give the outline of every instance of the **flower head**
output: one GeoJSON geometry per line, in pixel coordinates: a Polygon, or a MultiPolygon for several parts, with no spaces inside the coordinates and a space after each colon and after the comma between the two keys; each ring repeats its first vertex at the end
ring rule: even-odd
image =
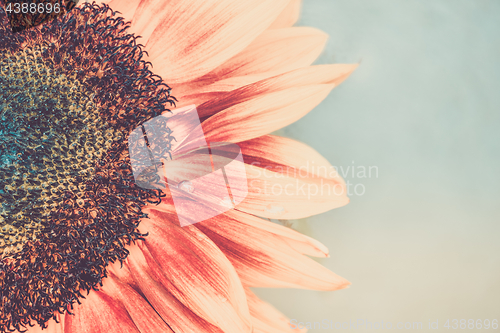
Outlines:
{"type": "MultiPolygon", "coordinates": [[[[336,175],[323,176],[309,170],[304,177],[277,174],[277,168],[301,168],[308,159],[327,167],[329,163],[303,143],[266,134],[293,122],[313,108],[356,67],[348,65],[309,66],[321,50],[325,35],[314,29],[288,27],[296,20],[298,1],[281,0],[164,2],[129,0],[100,5],[83,3],[66,15],[26,31],[11,33],[5,13],[0,16],[0,134],[0,226],[2,258],[0,268],[0,331],[46,328],[67,332],[107,331],[134,332],[228,332],[273,331],[273,326],[287,328],[281,316],[251,294],[250,287],[297,287],[330,290],[343,288],[349,283],[303,255],[328,256],[324,246],[305,236],[262,218],[300,219],[348,203],[345,193],[331,192],[305,200],[306,195],[265,195],[264,188],[326,184],[343,188],[344,182],[336,175]],[[144,189],[134,182],[128,147],[128,135],[150,119],[173,110],[178,98],[180,105],[197,104],[207,142],[220,141],[239,143],[249,178],[248,197],[234,209],[195,225],[180,227],[169,190],[144,189]]],[[[188,128],[182,118],[173,116],[159,140],[169,143],[184,135],[188,128]]],[[[183,192],[182,203],[194,221],[200,206],[193,206],[196,196],[183,192]]],[[[196,168],[196,160],[189,167],[196,168]]]]}

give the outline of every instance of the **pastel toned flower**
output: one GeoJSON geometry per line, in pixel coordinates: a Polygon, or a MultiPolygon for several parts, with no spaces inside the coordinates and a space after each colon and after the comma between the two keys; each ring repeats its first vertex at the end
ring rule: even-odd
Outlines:
{"type": "MultiPolygon", "coordinates": [[[[344,289],[349,283],[307,256],[328,257],[328,251],[322,244],[287,227],[272,222],[268,219],[299,219],[348,204],[344,182],[337,174],[320,172],[320,167],[330,171],[331,164],[315,151],[300,142],[268,134],[292,123],[314,108],[355,69],[356,65],[311,65],[323,49],[327,35],[313,28],[291,27],[298,19],[300,0],[178,0],[113,0],[101,5],[81,3],[64,17],[29,30],[11,34],[4,12],[0,20],[0,134],[0,200],[0,248],[3,252],[0,268],[0,331],[57,332],[292,332],[285,317],[253,294],[250,287],[286,287],[326,290],[344,289]],[[248,180],[248,195],[241,204],[225,213],[194,225],[179,227],[170,191],[141,189],[134,181],[127,144],[128,133],[154,117],[172,111],[174,115],[163,139],[172,144],[189,129],[173,108],[195,104],[197,108],[207,142],[237,142],[243,154],[248,180]],[[335,190],[312,195],[301,189],[326,185],[335,190]],[[307,168],[313,160],[317,169],[307,168]]],[[[201,208],[187,192],[183,202],[194,221],[201,208]]]]}

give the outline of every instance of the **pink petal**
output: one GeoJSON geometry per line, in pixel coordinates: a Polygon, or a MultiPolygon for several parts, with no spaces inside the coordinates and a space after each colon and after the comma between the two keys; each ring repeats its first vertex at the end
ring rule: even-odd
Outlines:
{"type": "Polygon", "coordinates": [[[204,132],[208,142],[238,142],[251,139],[272,132],[288,125],[296,121],[306,114],[319,104],[329,93],[334,86],[326,84],[319,84],[292,88],[276,92],[263,95],[259,95],[250,101],[244,102],[224,110],[208,119],[202,124],[204,132]]]}
{"type": "Polygon", "coordinates": [[[267,169],[287,172],[290,174],[294,174],[298,177],[302,177],[303,173],[315,177],[320,177],[335,180],[345,185],[345,183],[336,170],[324,157],[312,148],[305,144],[289,138],[271,135],[266,135],[251,140],[240,142],[239,145],[244,155],[245,163],[255,165],[267,169]]]}
{"type": "MultiPolygon", "coordinates": [[[[288,244],[287,249],[292,249],[299,253],[317,257],[328,257],[329,250],[322,244],[316,240],[300,233],[294,230],[258,217],[236,210],[232,210],[225,213],[225,215],[230,216],[232,220],[226,219],[224,220],[241,224],[246,228],[259,230],[271,237],[276,237],[281,242],[288,244]]],[[[152,205],[147,207],[144,211],[157,210],[167,213],[174,219],[176,211],[173,205],[164,199],[159,205],[152,205]]],[[[190,218],[196,221],[197,217],[196,209],[190,209],[191,214],[190,218]]],[[[211,221],[217,221],[217,218],[208,220],[211,221]]],[[[189,200],[186,200],[186,205],[189,205],[189,200]]],[[[207,222],[203,222],[205,226],[207,222]]]]}
{"type": "MultiPolygon", "coordinates": [[[[234,210],[232,210],[223,214],[194,225],[205,234],[221,249],[237,270],[239,276],[245,285],[256,287],[287,287],[326,290],[335,290],[347,287],[350,283],[346,280],[333,273],[315,261],[301,254],[302,251],[325,256],[327,251],[322,244],[291,230],[285,232],[284,227],[277,225],[273,226],[271,222],[266,222],[259,218],[234,210]]],[[[175,220],[175,208],[167,203],[154,207],[148,207],[146,211],[149,214],[158,215],[157,208],[175,220]]],[[[154,218],[159,223],[160,219],[154,218]]],[[[169,222],[164,223],[168,226],[169,222]]]]}
{"type": "Polygon", "coordinates": [[[192,226],[182,228],[171,223],[173,219],[171,215],[156,211],[149,211],[149,219],[143,219],[139,227],[140,231],[149,234],[144,245],[165,273],[164,286],[181,302],[199,316],[213,325],[219,327],[225,332],[248,332],[251,328],[248,310],[242,285],[233,267],[221,251],[204,235],[192,226]]]}
{"type": "Polygon", "coordinates": [[[144,297],[143,297],[128,284],[121,281],[114,273],[110,272],[107,278],[104,279],[102,290],[103,292],[112,297],[118,302],[122,304],[127,311],[130,317],[140,332],[144,333],[153,332],[174,332],[162,319],[144,297]]]}
{"type": "Polygon", "coordinates": [[[165,286],[169,284],[165,274],[147,249],[143,247],[142,250],[136,246],[133,246],[124,266],[129,270],[132,278],[135,279],[138,289],[163,319],[176,332],[211,333],[222,333],[221,329],[211,324],[195,314],[193,311],[176,298],[173,295],[165,286]]]}
{"type": "MultiPolygon", "coordinates": [[[[292,172],[276,172],[256,166],[246,164],[246,172],[248,180],[248,196],[235,209],[255,215],[263,217],[279,219],[295,219],[304,218],[346,205],[349,201],[347,194],[347,190],[342,181],[303,174],[301,177],[297,176],[292,172]]],[[[299,173],[301,170],[295,170],[299,173]]]]}
{"type": "MultiPolygon", "coordinates": [[[[324,158],[311,148],[294,140],[272,136],[266,136],[259,138],[239,143],[243,154],[246,183],[245,189],[246,197],[237,205],[236,209],[258,216],[279,219],[298,219],[318,214],[345,205],[349,202],[346,185],[335,169],[324,158]]],[[[191,157],[184,164],[184,160],[169,162],[169,171],[180,179],[192,179],[204,166],[191,157]]],[[[174,195],[209,205],[211,198],[210,188],[217,188],[215,183],[198,184],[203,195],[190,194],[173,188],[169,191],[164,191],[169,196],[174,195]]],[[[202,212],[195,208],[194,213],[202,212]]],[[[201,221],[194,217],[193,221],[201,221]]],[[[219,152],[223,155],[223,149],[219,152]]]]}

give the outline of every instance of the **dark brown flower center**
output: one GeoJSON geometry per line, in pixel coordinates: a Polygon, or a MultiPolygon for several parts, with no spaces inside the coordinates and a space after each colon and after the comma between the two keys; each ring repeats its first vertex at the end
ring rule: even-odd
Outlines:
{"type": "Polygon", "coordinates": [[[36,46],[15,52],[3,51],[0,55],[0,67],[3,73],[0,77],[1,95],[4,102],[0,111],[0,166],[3,176],[0,180],[0,250],[6,256],[20,251],[23,244],[30,240],[34,240],[45,224],[50,223],[52,212],[69,204],[60,200],[62,194],[68,191],[74,194],[76,199],[73,205],[76,212],[87,205],[85,182],[90,181],[95,174],[95,164],[115,142],[120,142],[126,134],[122,133],[108,124],[99,115],[97,105],[92,101],[93,93],[73,77],[67,75],[42,58],[43,47],[36,46]]]}

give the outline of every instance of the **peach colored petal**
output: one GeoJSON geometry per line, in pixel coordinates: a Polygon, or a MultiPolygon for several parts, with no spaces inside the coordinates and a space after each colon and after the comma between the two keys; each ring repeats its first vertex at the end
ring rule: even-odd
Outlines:
{"type": "MultiPolygon", "coordinates": [[[[315,261],[301,254],[293,248],[279,236],[262,229],[256,228],[240,221],[242,214],[229,212],[197,224],[196,227],[208,236],[226,255],[236,269],[244,285],[255,287],[265,287],[274,288],[278,287],[314,289],[319,290],[335,290],[347,287],[350,283],[327,269],[315,261]]],[[[247,221],[251,219],[246,217],[247,221]]]]}
{"type": "Polygon", "coordinates": [[[289,27],[295,24],[299,18],[302,0],[292,0],[288,5],[283,11],[271,25],[268,29],[276,29],[280,28],[289,27]]]}
{"type": "Polygon", "coordinates": [[[83,299],[79,305],[75,305],[71,311],[75,315],[66,315],[64,323],[64,333],[99,333],[103,332],[116,333],[141,333],[133,322],[124,306],[107,294],[101,291],[92,291],[83,299]]]}
{"type": "Polygon", "coordinates": [[[251,325],[243,288],[233,267],[221,251],[204,235],[192,226],[182,228],[171,223],[172,217],[167,214],[156,211],[149,211],[149,219],[143,219],[139,227],[140,232],[149,234],[144,244],[158,264],[164,271],[168,284],[164,286],[179,300],[199,316],[226,332],[246,332],[251,330],[251,325]]]}
{"type": "Polygon", "coordinates": [[[303,218],[322,213],[332,209],[346,205],[349,201],[346,189],[342,182],[332,179],[310,176],[304,173],[300,177],[300,170],[296,170],[299,177],[290,172],[276,172],[255,166],[250,165],[246,165],[246,172],[248,180],[248,196],[235,208],[239,210],[262,217],[282,219],[294,219],[303,218]]]}
{"type": "Polygon", "coordinates": [[[243,50],[272,23],[289,2],[289,0],[258,0],[244,1],[222,0],[209,0],[205,1],[191,0],[163,3],[163,0],[149,1],[138,8],[132,21],[134,28],[145,38],[148,52],[150,56],[148,60],[153,63],[155,72],[171,84],[190,81],[202,76],[223,63],[243,50]]]}
{"type": "MultiPolygon", "coordinates": [[[[120,12],[122,17],[123,16],[126,20],[127,21],[131,21],[138,6],[141,1],[142,0],[104,0],[100,2],[106,3],[115,11],[116,11],[120,12]]],[[[137,33],[134,26],[132,25],[133,26],[129,29],[133,32],[137,33]]]]}
{"type": "MultiPolygon", "coordinates": [[[[277,237],[279,240],[288,244],[290,248],[299,253],[317,257],[328,257],[329,250],[320,242],[312,238],[302,234],[294,230],[258,217],[234,209],[224,213],[229,217],[224,219],[225,223],[235,223],[244,225],[244,228],[255,229],[272,237],[277,237]]],[[[164,199],[160,204],[147,206],[143,211],[147,212],[150,210],[158,210],[171,215],[174,221],[176,211],[174,205],[168,200],[164,199]]],[[[192,208],[190,219],[196,220],[196,210],[192,208]]],[[[217,218],[209,220],[212,221],[217,221],[217,218]]]]}
{"type": "Polygon", "coordinates": [[[290,326],[290,320],[270,304],[261,300],[250,290],[246,288],[247,299],[248,301],[254,325],[254,333],[288,333],[299,332],[303,333],[307,332],[307,329],[300,329],[290,326]]]}
{"type": "Polygon", "coordinates": [[[132,320],[141,333],[158,332],[174,332],[162,319],[151,305],[138,293],[127,284],[119,280],[114,273],[110,272],[107,278],[103,280],[102,291],[123,305],[132,320]]]}
{"type": "Polygon", "coordinates": [[[221,333],[222,331],[217,327],[209,323],[198,316],[173,296],[172,293],[163,285],[168,285],[167,279],[159,266],[146,248],[139,249],[137,246],[132,246],[130,250],[131,252],[123,266],[130,270],[130,274],[136,282],[138,290],[143,294],[158,313],[169,325],[175,332],[198,333],[221,333]]]}
{"type": "Polygon", "coordinates": [[[206,87],[205,90],[197,89],[198,93],[193,95],[183,97],[186,103],[194,98],[200,101],[206,100],[206,102],[196,107],[201,118],[205,118],[241,103],[250,101],[259,96],[294,88],[305,86],[323,84],[329,84],[337,86],[353,72],[357,65],[353,65],[335,64],[336,65],[322,65],[303,68],[292,71],[284,74],[269,78],[260,81],[240,88],[242,81],[237,78],[225,80],[228,85],[224,87],[223,81],[217,83],[212,86],[206,87]],[[233,91],[219,93],[214,96],[213,91],[226,89],[226,88],[233,91]],[[204,95],[202,91],[212,91],[204,95]],[[239,88],[234,90],[231,88],[239,88]],[[223,85],[216,87],[219,84],[223,85]]]}
{"type": "Polygon", "coordinates": [[[323,49],[328,37],[325,33],[317,29],[306,27],[296,27],[292,28],[276,29],[266,31],[258,37],[244,50],[229,60],[200,79],[205,84],[233,77],[237,77],[254,76],[265,73],[265,78],[274,76],[300,68],[308,66],[319,56],[323,49]]]}
{"type": "Polygon", "coordinates": [[[329,253],[328,248],[318,241],[312,238],[302,234],[292,229],[260,218],[237,210],[232,210],[224,213],[229,217],[231,222],[240,224],[249,229],[255,229],[278,238],[288,244],[290,248],[299,253],[317,257],[328,257],[329,253]]]}
{"type": "Polygon", "coordinates": [[[296,121],[313,109],[327,96],[334,86],[326,84],[319,84],[292,88],[281,91],[264,95],[260,95],[249,101],[241,103],[218,113],[203,122],[202,126],[208,142],[238,142],[251,139],[272,132],[288,125],[296,121]]]}

